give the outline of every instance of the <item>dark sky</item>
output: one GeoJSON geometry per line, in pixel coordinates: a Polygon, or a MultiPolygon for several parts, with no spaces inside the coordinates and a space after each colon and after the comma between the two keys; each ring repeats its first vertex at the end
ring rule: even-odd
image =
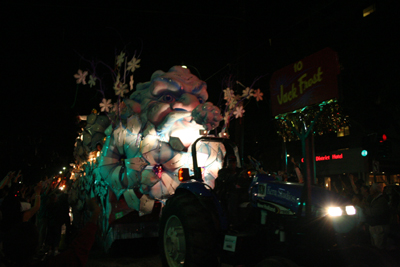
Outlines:
{"type": "MultiPolygon", "coordinates": [[[[0,179],[10,170],[23,169],[26,177],[35,180],[45,172],[56,170],[71,162],[74,142],[77,136],[76,115],[87,114],[101,102],[101,97],[93,88],[77,86],[73,77],[77,70],[90,68],[86,60],[101,60],[113,67],[114,56],[124,49],[131,55],[140,54],[141,66],[135,73],[135,83],[148,81],[153,71],[160,69],[166,71],[174,65],[187,64],[196,75],[207,82],[211,102],[217,104],[226,76],[232,75],[248,87],[257,76],[266,75],[255,86],[263,91],[267,101],[269,76],[276,70],[317,51],[332,42],[342,51],[345,59],[351,58],[344,48],[346,40],[359,37],[359,33],[351,33],[351,26],[343,33],[338,31],[345,28],[346,16],[338,22],[333,13],[338,12],[351,16],[341,9],[342,1],[330,1],[306,4],[295,1],[269,1],[260,5],[257,1],[246,1],[236,0],[217,4],[212,1],[198,1],[194,3],[187,1],[164,1],[158,5],[132,3],[140,1],[114,1],[110,4],[99,4],[97,0],[83,3],[38,4],[31,1],[3,1],[0,10],[0,33],[2,46],[0,57],[2,65],[1,78],[3,117],[0,137],[1,151],[0,179]],[[326,22],[330,28],[322,29],[313,25],[313,20],[332,17],[333,23],[326,22]],[[329,40],[324,43],[319,40],[329,40]]],[[[265,121],[257,123],[263,129],[269,125],[268,106],[266,101],[263,105],[253,105],[252,110],[266,114],[265,121]]],[[[355,1],[358,7],[350,6],[349,10],[360,10],[369,1],[355,1]]],[[[110,84],[106,96],[115,98],[110,84]]],[[[395,44],[387,44],[392,48],[395,44]]]]}

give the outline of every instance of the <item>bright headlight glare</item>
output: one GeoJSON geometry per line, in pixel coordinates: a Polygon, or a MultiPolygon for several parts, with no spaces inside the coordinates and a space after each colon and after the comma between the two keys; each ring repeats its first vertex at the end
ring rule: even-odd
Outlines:
{"type": "Polygon", "coordinates": [[[342,214],[342,209],[339,207],[329,207],[328,210],[328,215],[334,217],[343,215],[342,214]]]}
{"type": "Polygon", "coordinates": [[[345,207],[345,208],[347,215],[354,215],[356,214],[356,210],[354,206],[350,205],[348,206],[345,207]]]}

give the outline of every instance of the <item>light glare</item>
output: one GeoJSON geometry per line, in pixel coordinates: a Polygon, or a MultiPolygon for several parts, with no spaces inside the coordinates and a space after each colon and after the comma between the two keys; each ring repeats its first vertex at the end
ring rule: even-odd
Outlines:
{"type": "Polygon", "coordinates": [[[328,210],[328,215],[333,217],[340,216],[342,215],[342,211],[340,207],[329,207],[328,210]]]}
{"type": "Polygon", "coordinates": [[[347,215],[354,215],[356,214],[356,210],[354,206],[350,205],[351,206],[347,206],[345,207],[347,215]]]}

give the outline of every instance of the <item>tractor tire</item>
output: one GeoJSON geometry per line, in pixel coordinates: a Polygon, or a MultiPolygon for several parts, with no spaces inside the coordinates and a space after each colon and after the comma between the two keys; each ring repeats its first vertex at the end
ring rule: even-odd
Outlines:
{"type": "Polygon", "coordinates": [[[161,260],[164,267],[210,267],[219,266],[218,257],[217,234],[212,215],[212,211],[206,209],[195,195],[188,193],[180,193],[167,200],[166,204],[162,211],[159,233],[159,243],[161,260]]]}

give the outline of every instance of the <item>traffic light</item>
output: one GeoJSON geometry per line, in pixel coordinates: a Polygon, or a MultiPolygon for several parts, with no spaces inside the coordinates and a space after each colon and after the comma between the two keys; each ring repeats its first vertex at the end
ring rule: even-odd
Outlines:
{"type": "Polygon", "coordinates": [[[375,133],[371,133],[362,137],[362,149],[364,154],[362,155],[364,156],[368,155],[369,156],[375,156],[377,148],[377,134],[375,133]]]}
{"type": "Polygon", "coordinates": [[[378,140],[378,156],[383,159],[387,158],[391,156],[391,141],[386,134],[381,134],[378,140]]]}

